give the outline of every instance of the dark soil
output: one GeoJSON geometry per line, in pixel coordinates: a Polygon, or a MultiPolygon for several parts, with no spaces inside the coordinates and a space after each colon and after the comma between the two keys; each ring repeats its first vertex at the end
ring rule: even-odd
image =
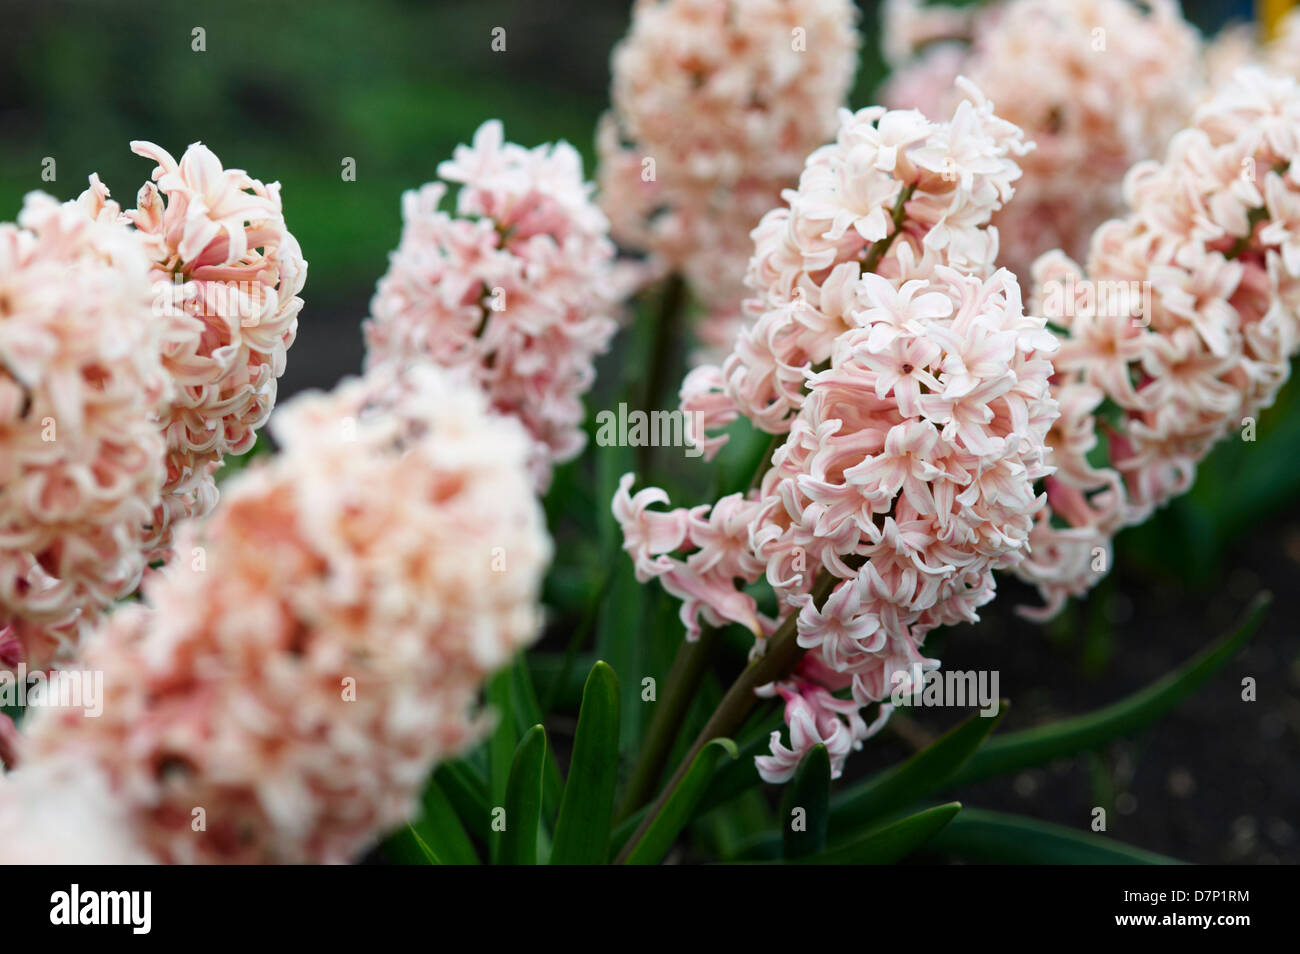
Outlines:
{"type": "MultiPolygon", "coordinates": [[[[1011,609],[1019,602],[1034,602],[1032,592],[1005,581],[980,624],[949,631],[938,654],[948,670],[1000,670],[1000,693],[1013,703],[998,731],[1018,730],[1095,709],[1150,684],[1234,626],[1249,602],[1262,588],[1272,591],[1275,601],[1252,642],[1191,697],[1141,734],[1096,756],[1083,756],[968,787],[956,794],[967,805],[1024,814],[1087,831],[1096,805],[1107,808],[1107,836],[1194,863],[1300,863],[1300,633],[1294,623],[1300,608],[1300,510],[1298,506],[1240,540],[1227,554],[1221,579],[1196,589],[1126,570],[1122,546],[1109,591],[1102,589],[1072,608],[1078,634],[1052,639],[1043,626],[1020,619],[1011,609]],[[1242,701],[1244,678],[1255,678],[1257,702],[1242,701]],[[1094,635],[1084,636],[1092,615],[1094,635]]],[[[853,774],[870,771],[908,753],[895,734],[863,758],[853,774]]],[[[957,721],[952,712],[922,709],[911,712],[917,725],[936,735],[957,721]]]]}

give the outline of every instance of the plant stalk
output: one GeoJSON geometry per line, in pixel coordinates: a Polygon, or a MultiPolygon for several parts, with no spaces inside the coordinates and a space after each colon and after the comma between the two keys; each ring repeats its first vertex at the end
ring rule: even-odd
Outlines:
{"type": "MultiPolygon", "coordinates": [[[[686,282],[678,272],[672,272],[665,281],[654,326],[652,355],[643,397],[644,409],[648,414],[658,409],[668,387],[676,343],[683,336],[683,322],[687,297],[686,282]]],[[[642,473],[648,473],[653,448],[648,442],[639,448],[639,467],[642,473]]]]}
{"type": "Polygon", "coordinates": [[[657,704],[637,761],[615,816],[615,822],[622,821],[643,805],[652,794],[690,707],[690,703],[712,661],[720,641],[720,629],[706,625],[696,641],[683,641],[679,648],[667,679],[664,695],[657,704]]]}
{"type": "MultiPolygon", "coordinates": [[[[753,660],[730,687],[706,724],[614,862],[622,864],[663,808],[701,750],[713,739],[729,736],[741,726],[756,702],[755,690],[787,675],[795,668],[805,651],[797,642],[797,613],[790,613],[767,642],[765,653],[753,660]]],[[[820,609],[840,579],[823,570],[815,581],[812,594],[816,606],[820,609]]],[[[849,564],[865,562],[859,558],[850,558],[849,564]]]]}

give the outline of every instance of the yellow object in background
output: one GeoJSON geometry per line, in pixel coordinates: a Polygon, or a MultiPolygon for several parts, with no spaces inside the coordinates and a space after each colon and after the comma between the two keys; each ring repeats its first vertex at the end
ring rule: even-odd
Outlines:
{"type": "Polygon", "coordinates": [[[1292,8],[1295,4],[1295,0],[1256,0],[1256,16],[1259,23],[1264,40],[1271,40],[1276,36],[1277,28],[1283,18],[1292,8]]]}

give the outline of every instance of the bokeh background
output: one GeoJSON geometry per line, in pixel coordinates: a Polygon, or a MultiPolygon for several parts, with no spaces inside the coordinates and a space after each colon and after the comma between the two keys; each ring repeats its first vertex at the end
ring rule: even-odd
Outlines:
{"type": "MultiPolygon", "coordinates": [[[[628,4],[614,0],[416,2],[412,0],[235,0],[221,3],[0,0],[0,219],[12,219],[30,189],[73,198],[95,170],[126,205],[152,166],[129,152],[130,139],[151,139],[179,156],[187,144],[201,139],[226,163],[282,184],[285,214],[310,263],[305,309],[280,393],[330,385],[361,368],[361,325],[373,286],[400,234],[399,194],[434,177],[437,163],[489,116],[503,119],[508,138],[526,145],[566,138],[592,163],[595,121],[607,105],[609,52],[630,21],[628,4]],[[507,51],[490,50],[491,30],[506,28],[507,51]],[[341,178],[343,159],[355,159],[356,181],[341,178]],[[56,181],[40,178],[46,157],[55,159],[56,181]],[[204,28],[205,52],[192,50],[195,27],[204,28]]],[[[1085,828],[1093,805],[1107,807],[1111,834],[1143,847],[1197,862],[1300,862],[1300,474],[1300,390],[1293,384],[1261,419],[1257,442],[1227,442],[1205,464],[1194,491],[1120,539],[1116,570],[1098,590],[1046,627],[1026,623],[1011,610],[1032,595],[1008,582],[981,624],[936,636],[946,668],[1001,670],[1001,691],[1014,705],[1004,724],[1015,729],[1095,708],[1153,681],[1229,627],[1253,594],[1267,587],[1278,599],[1253,644],[1174,714],[1133,742],[963,792],[967,802],[1085,828]],[[1241,701],[1241,679],[1257,680],[1258,702],[1241,701]]],[[[610,567],[607,495],[620,463],[589,452],[559,474],[548,507],[562,551],[547,589],[555,622],[536,664],[539,684],[562,714],[573,685],[554,673],[584,673],[593,653],[612,658],[620,672],[665,671],[676,633],[671,604],[628,586],[629,567],[610,567]],[[594,633],[565,664],[563,634],[586,626],[594,633]],[[597,624],[583,606],[603,594],[607,609],[597,624]]],[[[943,730],[957,715],[925,711],[850,761],[850,774],[864,774],[908,752],[908,741],[943,730]]],[[[602,362],[590,410],[611,405],[641,351],[635,333],[628,333],[602,362]]],[[[882,74],[875,2],[863,0],[862,57],[851,105],[868,105],[882,74]]],[[[1253,13],[1250,2],[1185,2],[1187,17],[1207,32],[1253,13]]],[[[704,821],[702,843],[725,848],[726,819],[704,821]]]]}

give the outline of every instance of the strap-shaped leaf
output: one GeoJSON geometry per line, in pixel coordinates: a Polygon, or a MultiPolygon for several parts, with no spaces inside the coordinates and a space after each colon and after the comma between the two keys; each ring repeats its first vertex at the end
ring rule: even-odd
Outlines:
{"type": "MultiPolygon", "coordinates": [[[[511,681],[512,707],[515,713],[517,730],[522,738],[532,727],[543,723],[544,717],[535,690],[528,659],[521,653],[511,667],[511,681]]],[[[546,746],[546,757],[543,778],[543,811],[549,817],[553,817],[557,811],[564,781],[550,746],[546,746]]]]}
{"type": "Polygon", "coordinates": [[[536,865],[538,856],[538,835],[542,810],[543,778],[547,752],[546,735],[542,725],[534,725],[524,736],[514,754],[505,797],[506,827],[500,836],[498,859],[500,864],[536,865]]]}
{"type": "Polygon", "coordinates": [[[620,711],[618,680],[613,668],[598,660],[589,674],[584,690],[568,777],[562,797],[550,864],[604,864],[607,860],[614,795],[617,778],[620,711]]]}
{"type": "Polygon", "coordinates": [[[1170,865],[1182,862],[1105,837],[1026,817],[977,809],[967,809],[950,825],[933,839],[928,847],[937,852],[962,858],[1014,864],[1092,864],[1119,865],[1152,864],[1170,865]]]}
{"type": "Polygon", "coordinates": [[[405,833],[409,836],[413,843],[419,850],[424,859],[425,863],[431,865],[439,865],[442,863],[435,853],[419,834],[412,825],[407,824],[405,833]]]}
{"type": "Polygon", "coordinates": [[[932,839],[937,833],[951,822],[961,809],[960,803],[953,802],[924,810],[873,830],[840,847],[836,847],[813,857],[799,860],[794,863],[813,864],[891,864],[903,858],[932,839]]]}
{"type": "MultiPolygon", "coordinates": [[[[507,786],[517,740],[513,711],[511,687],[512,680],[511,669],[508,667],[499,671],[490,678],[485,689],[486,704],[496,718],[496,725],[488,741],[488,770],[490,805],[492,812],[504,806],[507,786]]],[[[491,843],[491,855],[494,862],[499,860],[500,839],[495,837],[491,843]]]]}
{"type": "Polygon", "coordinates": [[[661,810],[627,856],[626,864],[657,864],[662,860],[682,830],[694,816],[695,810],[711,779],[718,761],[724,754],[733,759],[738,756],[738,750],[732,739],[716,738],[707,743],[699,752],[679,784],[672,791],[661,810]]]}
{"type": "Polygon", "coordinates": [[[484,780],[473,766],[461,759],[441,764],[434,772],[433,779],[469,833],[486,845],[489,839],[491,811],[488,803],[487,786],[484,780]]]}
{"type": "Polygon", "coordinates": [[[410,824],[392,834],[384,843],[384,853],[397,864],[436,864],[473,865],[479,863],[479,858],[451,802],[435,779],[431,779],[426,786],[422,799],[421,815],[410,824]]]}
{"type": "Polygon", "coordinates": [[[1261,593],[1255,598],[1236,630],[1205,649],[1176,670],[1126,698],[1089,714],[1036,728],[1008,734],[992,740],[974,755],[953,781],[954,785],[971,783],[1097,748],[1144,728],[1193,693],[1229,660],[1250,639],[1261,623],[1271,601],[1271,594],[1261,593]]]}
{"type": "Polygon", "coordinates": [[[953,778],[985,741],[1000,721],[1008,706],[1007,702],[1002,700],[997,715],[985,717],[977,713],[901,764],[885,770],[858,786],[837,796],[833,801],[834,824],[837,832],[849,830],[907,806],[947,787],[953,778]]]}
{"type": "Polygon", "coordinates": [[[511,669],[507,667],[494,674],[489,680],[485,688],[485,700],[496,721],[494,729],[488,741],[488,765],[489,793],[492,807],[501,806],[504,802],[505,793],[517,740],[512,701],[511,685],[512,679],[511,669]]]}
{"type": "Polygon", "coordinates": [[[831,769],[828,751],[824,744],[816,744],[803,758],[793,779],[787,784],[783,793],[780,818],[783,829],[783,856],[789,860],[812,856],[824,852],[829,821],[829,791],[831,779],[831,769]]]}
{"type": "MultiPolygon", "coordinates": [[[[630,674],[647,672],[646,621],[651,608],[652,589],[637,581],[632,563],[619,554],[607,591],[595,632],[595,647],[599,657],[617,673],[630,674]]],[[[644,706],[640,704],[638,682],[630,676],[621,683],[620,737],[621,747],[626,751],[632,751],[639,739],[644,706]]]]}
{"type": "Polygon", "coordinates": [[[719,766],[697,809],[698,814],[705,813],[740,796],[745,792],[760,784],[761,780],[754,764],[754,757],[768,754],[770,747],[770,734],[782,724],[783,719],[782,710],[778,707],[766,715],[754,720],[755,728],[743,734],[739,743],[739,758],[727,761],[719,766]]]}

